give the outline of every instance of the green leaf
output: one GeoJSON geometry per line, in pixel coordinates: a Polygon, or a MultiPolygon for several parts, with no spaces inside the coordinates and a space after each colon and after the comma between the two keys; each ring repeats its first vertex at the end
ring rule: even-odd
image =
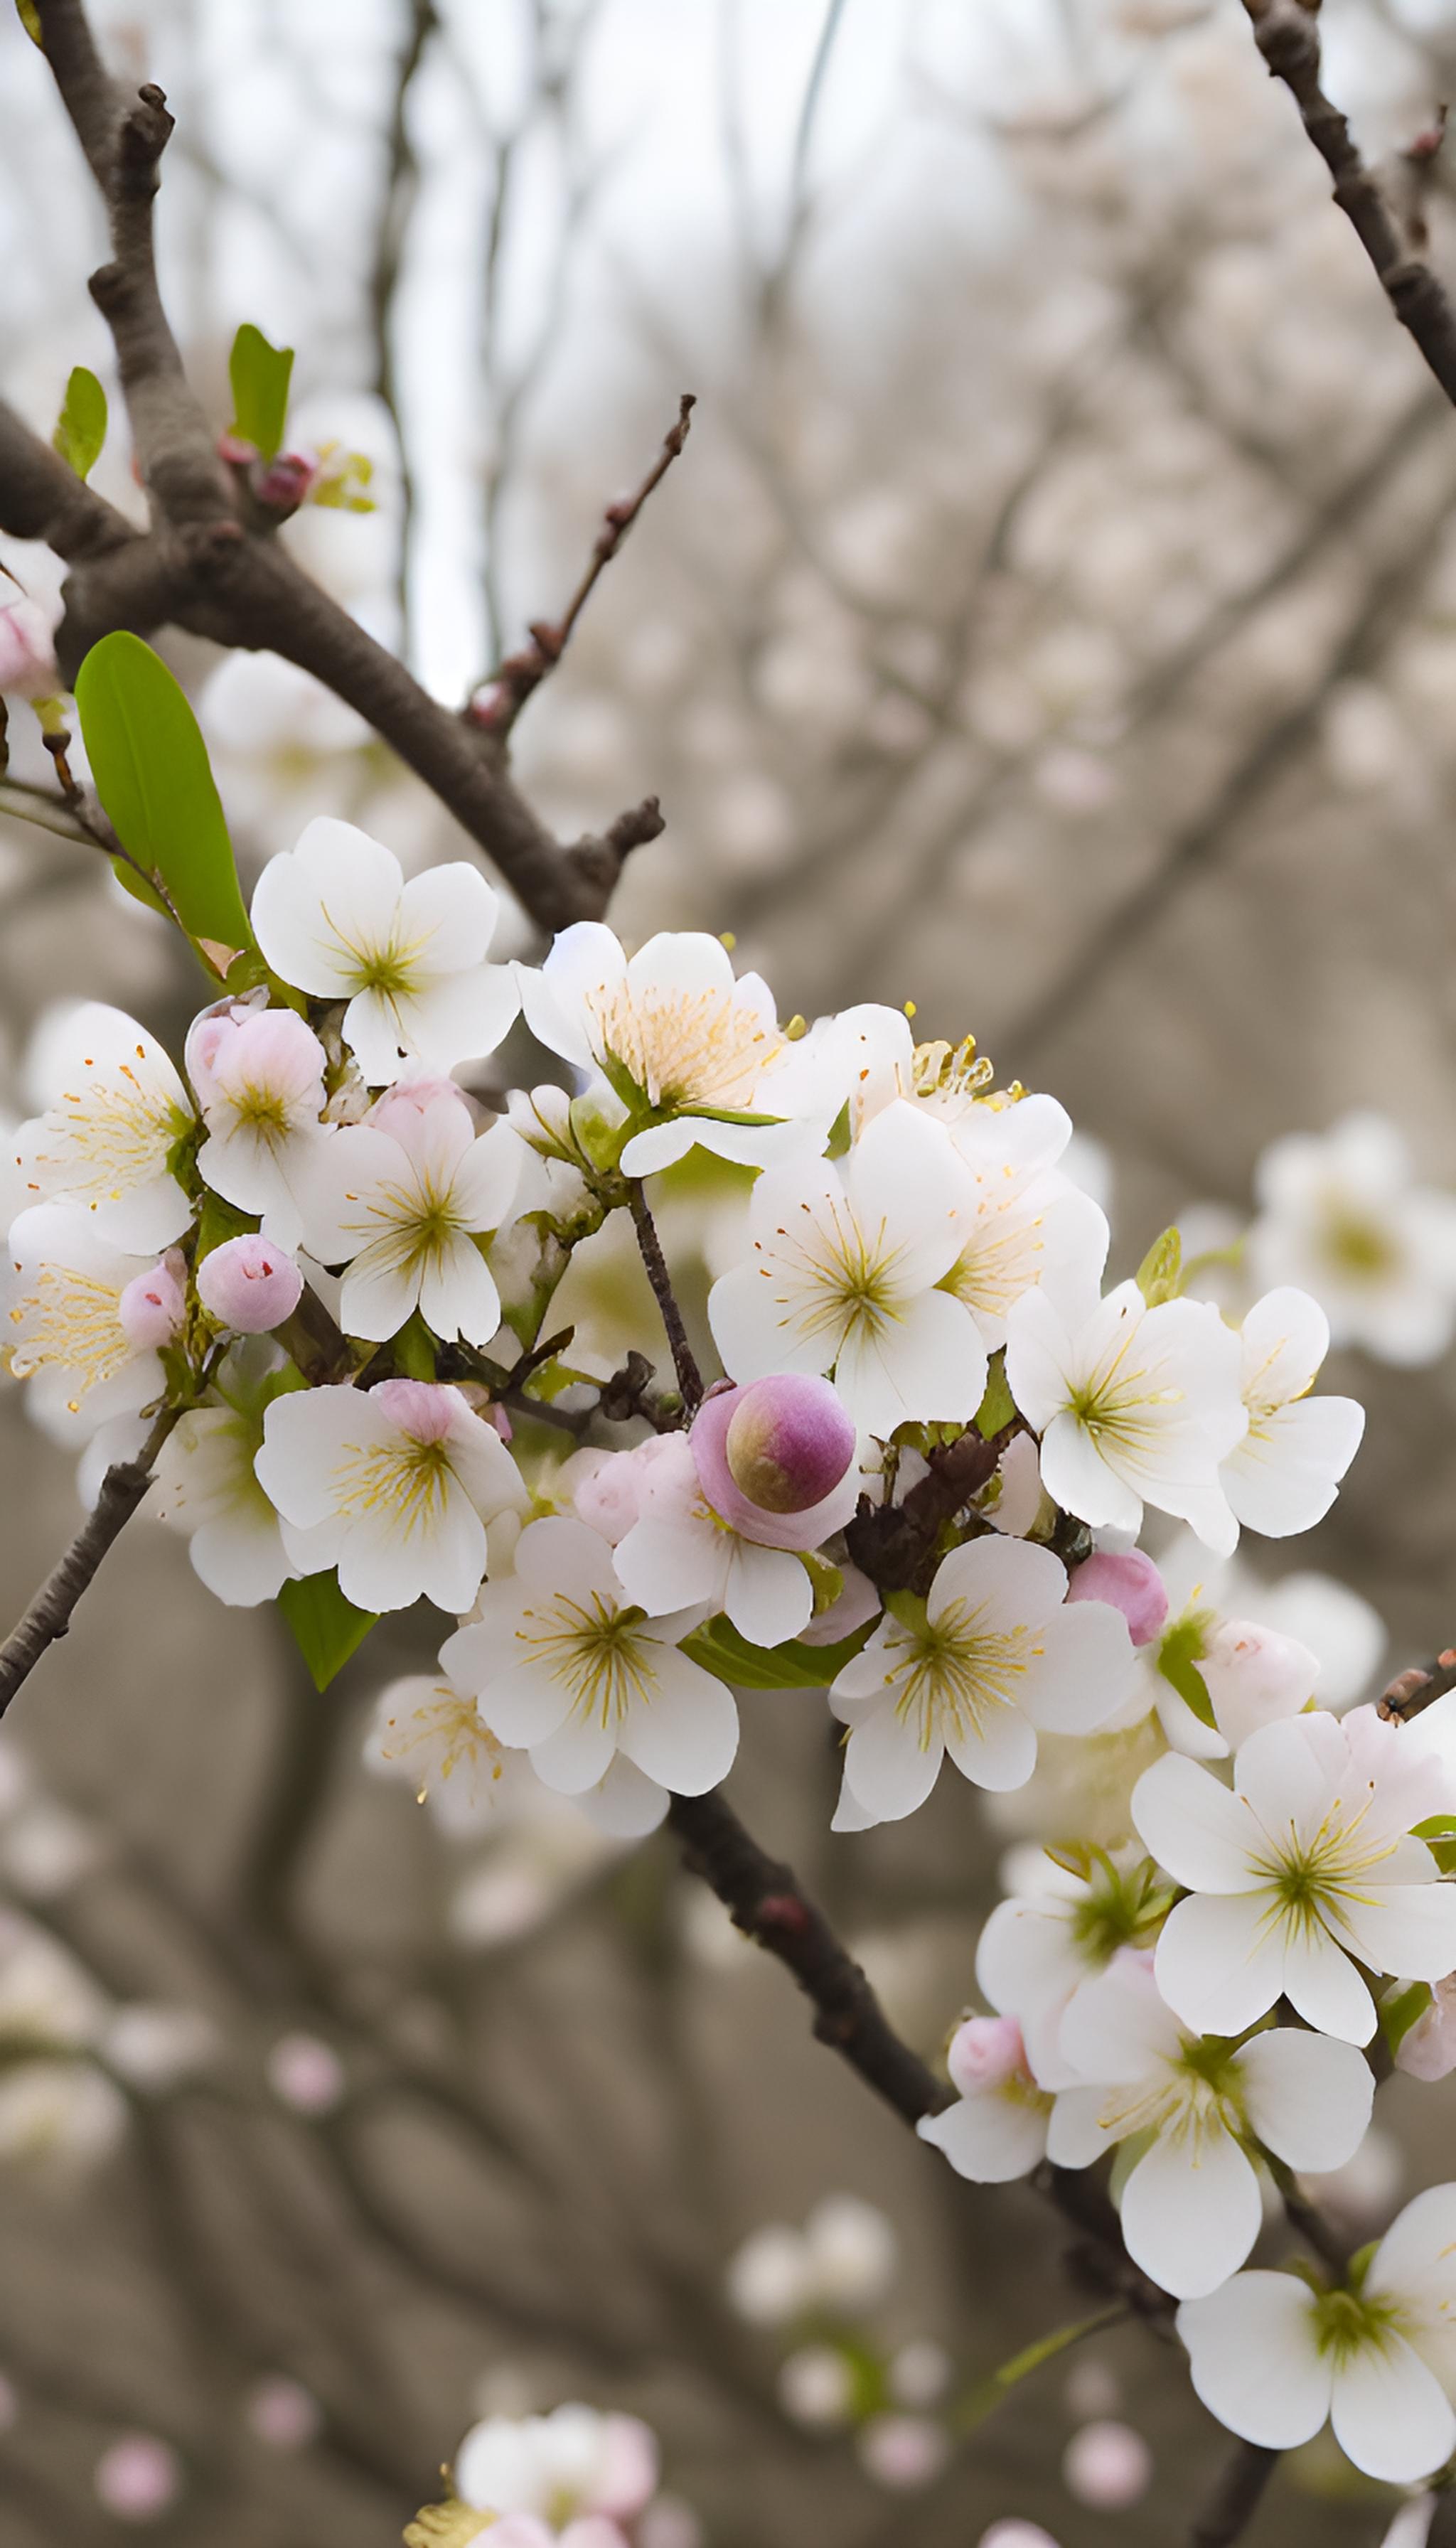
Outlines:
{"type": "MultiPolygon", "coordinates": [[[[240,950],[253,945],[228,829],[199,725],[181,687],[153,650],[129,631],[117,631],[101,639],[86,656],[76,677],[75,695],[87,756],[103,806],[128,852],[147,873],[159,877],[188,935],[214,949],[240,950]]],[[[133,871],[118,863],[120,879],[138,899],[166,908],[133,871]]]]}
{"type": "Polygon", "coordinates": [[[1426,1841],[1432,1841],[1456,1838],[1456,1813],[1439,1813],[1413,1826],[1411,1836],[1426,1841]]]}
{"type": "Polygon", "coordinates": [[[416,1311],[392,1340],[391,1351],[399,1373],[412,1380],[432,1383],[436,1378],[438,1346],[422,1316],[416,1311]]]}
{"type": "Polygon", "coordinates": [[[16,0],[17,13],[23,27],[37,47],[44,50],[44,39],[36,0],[16,0]]]}
{"type": "Polygon", "coordinates": [[[1164,1230],[1149,1249],[1138,1270],[1136,1280],[1148,1307],[1153,1308],[1180,1296],[1183,1278],[1181,1234],[1175,1225],[1164,1230]]]}
{"type": "Polygon", "coordinates": [[[836,1644],[814,1647],[795,1640],[768,1650],[752,1645],[721,1614],[682,1642],[682,1652],[730,1686],[775,1690],[827,1687],[842,1668],[862,1650],[871,1630],[867,1624],[836,1644]]]}
{"type": "Polygon", "coordinates": [[[974,1418],[975,1428],[988,1442],[1014,1419],[1017,1411],[1006,1378],[1004,1349],[1000,1349],[991,1357],[986,1391],[974,1418]]]}
{"type": "Polygon", "coordinates": [[[204,1191],[194,1263],[199,1264],[218,1247],[240,1234],[255,1232],[259,1226],[258,1216],[243,1214],[208,1187],[204,1191]]]}
{"type": "Polygon", "coordinates": [[[1406,2037],[1432,2004],[1433,1995],[1428,1984],[1416,1981],[1383,1999],[1379,2008],[1379,2020],[1382,2033],[1393,2056],[1406,2037]]]}
{"type": "Polygon", "coordinates": [[[246,321],[237,329],[229,357],[229,375],[233,400],[233,434],[252,444],[265,461],[275,457],[283,442],[294,350],[274,347],[257,327],[246,321]]]}
{"type": "Polygon", "coordinates": [[[71,370],[62,407],[52,436],[52,447],[82,481],[87,478],[104,446],[108,420],[108,407],[105,391],[94,373],[79,365],[71,370]]]}
{"type": "Polygon", "coordinates": [[[336,1571],[331,1571],[284,1583],[278,1594],[278,1605],[306,1661],[317,1689],[322,1692],[375,1625],[378,1615],[356,1608],[339,1591],[336,1571]]]}
{"type": "Polygon", "coordinates": [[[1204,1613],[1185,1613],[1163,1637],[1156,1651],[1157,1669],[1203,1723],[1213,1728],[1217,1721],[1206,1684],[1198,1666],[1204,1654],[1207,1621],[1204,1613]]]}

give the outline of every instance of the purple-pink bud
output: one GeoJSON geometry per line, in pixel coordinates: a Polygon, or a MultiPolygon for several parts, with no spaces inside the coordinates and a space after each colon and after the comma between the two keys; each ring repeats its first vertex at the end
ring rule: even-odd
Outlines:
{"type": "Polygon", "coordinates": [[[220,1324],[241,1334],[263,1333],[276,1327],[296,1310],[303,1291],[303,1276],[292,1255],[261,1234],[246,1232],[223,1243],[204,1257],[197,1271],[197,1290],[204,1307],[220,1324]]]}
{"type": "Polygon", "coordinates": [[[776,1514],[801,1512],[821,1502],[841,1481],[855,1456],[855,1426],[832,1384],[822,1377],[783,1373],[762,1379],[740,1390],[726,1428],[723,1447],[728,1470],[740,1492],[763,1510],[776,1514]]]}
{"type": "Polygon", "coordinates": [[[302,504],[318,473],[318,463],[302,454],[289,452],[277,455],[257,476],[253,489],[254,498],[262,506],[281,515],[290,514],[302,504]]]}
{"type": "Polygon", "coordinates": [[[952,2040],[947,2058],[951,2078],[962,2097],[993,2093],[1029,2068],[1020,2025],[1013,2017],[974,2017],[963,2022],[952,2040]]]}
{"type": "Polygon", "coordinates": [[[1124,1614],[1134,1646],[1147,1645],[1159,1636],[1166,1622],[1169,1604],[1164,1583],[1153,1561],[1138,1549],[1124,1553],[1096,1552],[1071,1572],[1066,1597],[1069,1601],[1092,1600],[1117,1608],[1124,1614]]]}
{"type": "Polygon", "coordinates": [[[136,1351],[155,1350],[169,1345],[180,1331],[185,1314],[185,1279],[182,1261],[176,1250],[171,1250],[153,1267],[132,1279],[119,1296],[118,1319],[129,1341],[136,1351]]]}

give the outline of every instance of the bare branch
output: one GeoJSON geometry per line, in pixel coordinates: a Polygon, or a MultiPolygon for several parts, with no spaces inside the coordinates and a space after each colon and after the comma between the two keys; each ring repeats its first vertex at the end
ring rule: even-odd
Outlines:
{"type": "Polygon", "coordinates": [[[0,1716],[50,1645],[67,1633],[76,1607],[116,1538],[140,1503],[150,1485],[153,1465],[181,1410],[168,1409],[159,1414],[136,1459],[114,1465],[107,1470],[95,1506],[67,1551],[35,1597],[20,1622],[0,1647],[0,1716]]]}
{"type": "Polygon", "coordinates": [[[601,572],[615,555],[647,501],[684,446],[696,398],[692,393],[681,395],[678,419],[666,435],[656,461],[632,496],[608,504],[588,565],[561,618],[556,622],[535,621],[530,624],[531,645],[503,659],[465,712],[499,746],[506,740],[525,702],[560,661],[601,572]]]}
{"type": "Polygon", "coordinates": [[[703,1398],[703,1382],[691,1348],[642,1182],[635,1178],[627,1180],[627,1196],[643,1263],[660,1309],[685,1410],[690,1417],[703,1398]]]}
{"type": "Polygon", "coordinates": [[[1320,35],[1314,9],[1303,0],[1243,0],[1259,49],[1271,73],[1285,84],[1298,106],[1306,133],[1330,171],[1335,201],[1351,223],[1401,323],[1408,329],[1449,401],[1456,405],[1456,308],[1428,264],[1411,252],[1393,209],[1352,138],[1347,122],[1322,90],[1320,35]]]}
{"type": "Polygon", "coordinates": [[[1207,2505],[1196,2518],[1189,2536],[1190,2548],[1229,2548],[1240,2538],[1256,2512],[1280,2453],[1256,2444],[1241,2442],[1231,2454],[1207,2505]]]}
{"type": "Polygon", "coordinates": [[[72,564],[128,546],[142,547],[142,535],[103,498],[96,494],[4,401],[0,399],[0,528],[15,538],[44,541],[63,560],[72,564]]]}
{"type": "Polygon", "coordinates": [[[394,332],[395,313],[407,236],[419,186],[419,164],[410,131],[410,97],[427,49],[441,23],[432,0],[410,0],[409,23],[396,65],[385,142],[386,162],[368,292],[374,359],[374,391],[392,420],[398,450],[400,495],[398,592],[403,654],[410,660],[410,541],[415,502],[413,473],[402,413],[394,332]]]}

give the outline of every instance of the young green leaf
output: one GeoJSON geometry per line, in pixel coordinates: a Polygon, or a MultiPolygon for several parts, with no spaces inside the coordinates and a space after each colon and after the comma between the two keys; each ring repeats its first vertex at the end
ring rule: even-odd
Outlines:
{"type": "Polygon", "coordinates": [[[682,1651],[730,1686],[775,1690],[827,1687],[841,1670],[863,1648],[870,1631],[866,1625],[835,1644],[815,1647],[794,1640],[768,1650],[752,1645],[720,1614],[682,1642],[682,1651]]]}
{"type": "Polygon", "coordinates": [[[323,1691],[374,1626],[378,1616],[356,1608],[339,1591],[336,1572],[332,1570],[283,1584],[278,1595],[278,1605],[302,1653],[318,1690],[323,1691]]]}
{"type": "Polygon", "coordinates": [[[44,39],[36,0],[16,0],[17,13],[24,29],[38,47],[44,50],[44,39]]]}
{"type": "Polygon", "coordinates": [[[105,445],[109,410],[104,389],[94,373],[79,365],[71,370],[62,407],[52,436],[52,447],[82,481],[86,479],[105,445]]]}
{"type": "Polygon", "coordinates": [[[264,460],[274,459],[283,442],[294,350],[274,347],[257,327],[246,321],[236,331],[229,358],[229,376],[233,400],[233,433],[253,446],[264,460]]]}
{"type": "Polygon", "coordinates": [[[1178,1298],[1182,1290],[1183,1276],[1181,1234],[1174,1225],[1164,1230],[1149,1249],[1138,1270],[1136,1280],[1149,1309],[1178,1298]]]}
{"type": "MultiPolygon", "coordinates": [[[[251,948],[252,941],[227,825],[200,729],[184,692],[154,651],[129,631],[116,631],[101,639],[86,656],[76,677],[75,695],[88,760],[103,806],[127,850],[143,869],[159,878],[185,930],[212,951],[251,948]]],[[[166,906],[128,866],[116,868],[128,890],[159,909],[166,906]]]]}
{"type": "Polygon", "coordinates": [[[1014,1419],[1017,1411],[1005,1374],[1005,1350],[999,1350],[991,1357],[986,1390],[974,1418],[975,1427],[985,1440],[990,1440],[1014,1419]]]}

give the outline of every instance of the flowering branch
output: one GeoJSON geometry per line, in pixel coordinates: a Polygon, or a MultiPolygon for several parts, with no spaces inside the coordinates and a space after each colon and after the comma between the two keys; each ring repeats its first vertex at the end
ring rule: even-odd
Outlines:
{"type": "Polygon", "coordinates": [[[678,418],[667,434],[655,462],[633,495],[607,504],[588,565],[561,618],[553,623],[540,620],[530,623],[530,645],[502,659],[467,711],[470,721],[488,734],[497,750],[502,750],[524,704],[559,662],[602,571],[615,555],[647,501],[684,446],[696,398],[691,392],[681,395],[678,418]]]}
{"type": "Polygon", "coordinates": [[[159,1414],[136,1459],[112,1465],[105,1474],[97,1502],[80,1532],[32,1601],[26,1613],[0,1649],[0,1716],[49,1646],[67,1633],[74,1610],[116,1538],[142,1501],[150,1485],[153,1465],[181,1410],[167,1408],[159,1414]]]}
{"type": "Polygon", "coordinates": [[[627,1197],[644,1266],[660,1309],[683,1402],[689,1416],[703,1398],[703,1382],[686,1333],[682,1315],[677,1300],[656,1228],[641,1179],[627,1179],[627,1197]]]}
{"type": "Polygon", "coordinates": [[[1315,11],[1302,0],[1244,0],[1259,50],[1272,76],[1282,79],[1298,106],[1306,133],[1330,171],[1335,201],[1350,221],[1401,323],[1407,328],[1448,399],[1456,406],[1456,307],[1424,258],[1414,255],[1388,200],[1352,138],[1347,122],[1322,90],[1320,44],[1315,11]]]}

